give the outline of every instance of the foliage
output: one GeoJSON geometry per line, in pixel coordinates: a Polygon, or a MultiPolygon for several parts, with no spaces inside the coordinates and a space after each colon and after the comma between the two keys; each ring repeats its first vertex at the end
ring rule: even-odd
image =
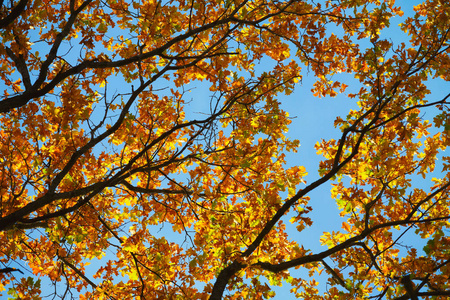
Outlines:
{"type": "Polygon", "coordinates": [[[0,76],[3,83],[0,105],[0,261],[4,270],[12,266],[23,270],[27,277],[21,278],[18,272],[0,272],[1,286],[17,299],[37,299],[48,294],[37,275],[56,285],[51,291],[56,298],[109,299],[266,299],[275,296],[270,285],[290,284],[292,295],[304,299],[446,299],[450,294],[449,177],[450,157],[443,154],[450,141],[450,117],[448,95],[437,99],[428,88],[428,80],[450,81],[449,36],[450,5],[444,0],[428,0],[414,7],[414,12],[405,17],[400,29],[410,38],[402,42],[382,36],[392,18],[404,15],[401,7],[392,0],[335,0],[313,1],[281,0],[138,0],[34,0],[0,1],[0,76]],[[300,161],[286,164],[286,153],[298,151],[299,141],[286,137],[291,120],[279,101],[282,94],[290,95],[306,73],[314,79],[313,92],[316,97],[333,97],[351,88],[348,98],[359,105],[344,118],[338,117],[334,125],[342,131],[336,139],[317,141],[316,150],[322,158],[318,178],[306,181],[307,170],[300,161]],[[308,242],[295,238],[315,221],[309,217],[314,205],[311,192],[332,183],[331,194],[344,220],[340,229],[322,234],[322,250],[309,249],[308,242]],[[329,277],[326,288],[319,289],[316,275],[321,274],[329,277]],[[355,79],[338,83],[339,73],[347,73],[355,79]],[[189,91],[198,86],[201,92],[191,102],[189,91]],[[299,268],[309,272],[311,279],[292,271],[299,268]],[[169,239],[169,231],[179,239],[169,239]],[[164,228],[165,236],[156,234],[164,228]]]}

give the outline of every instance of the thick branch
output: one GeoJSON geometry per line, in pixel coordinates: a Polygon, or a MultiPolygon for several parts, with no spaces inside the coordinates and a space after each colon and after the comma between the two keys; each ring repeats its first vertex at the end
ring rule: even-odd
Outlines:
{"type": "Polygon", "coordinates": [[[11,11],[5,18],[0,19],[0,29],[2,29],[6,27],[17,19],[24,10],[28,2],[28,0],[20,0],[19,2],[11,11]]]}
{"type": "Polygon", "coordinates": [[[219,300],[221,299],[226,286],[233,275],[244,267],[243,265],[235,261],[233,263],[229,265],[220,272],[217,278],[212,291],[211,296],[208,300],[219,300]]]}

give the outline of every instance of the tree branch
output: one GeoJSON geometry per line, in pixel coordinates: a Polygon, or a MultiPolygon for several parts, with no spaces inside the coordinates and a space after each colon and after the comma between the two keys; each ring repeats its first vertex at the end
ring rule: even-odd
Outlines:
{"type": "Polygon", "coordinates": [[[1,19],[0,20],[0,29],[2,29],[6,27],[16,20],[25,9],[26,6],[28,2],[28,0],[20,0],[19,2],[11,11],[7,16],[1,19]]]}

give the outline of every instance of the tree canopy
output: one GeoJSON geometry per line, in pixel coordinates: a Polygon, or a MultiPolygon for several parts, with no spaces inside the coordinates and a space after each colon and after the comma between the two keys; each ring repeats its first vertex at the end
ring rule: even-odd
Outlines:
{"type": "MultiPolygon", "coordinates": [[[[427,0],[411,8],[411,1],[377,0],[128,0],[0,0],[0,88],[0,293],[18,299],[267,299],[276,296],[272,286],[285,285],[294,298],[309,299],[448,299],[450,292],[450,174],[450,157],[444,155],[450,140],[449,82],[450,78],[450,4],[445,0],[427,0]],[[300,87],[310,89],[316,98],[344,95],[356,107],[334,121],[338,134],[332,139],[319,139],[314,147],[321,160],[318,171],[304,168],[310,157],[288,160],[300,147],[301,138],[287,134],[292,120],[281,101],[300,87]],[[315,249],[300,234],[315,223],[312,212],[329,209],[315,205],[313,192],[321,187],[329,190],[328,206],[336,206],[342,219],[336,228],[317,237],[323,248],[315,249]],[[400,30],[404,39],[390,37],[390,30],[400,30]],[[440,83],[440,94],[429,87],[430,82],[440,83]]],[[[315,131],[313,123],[303,131],[315,131]]]]}

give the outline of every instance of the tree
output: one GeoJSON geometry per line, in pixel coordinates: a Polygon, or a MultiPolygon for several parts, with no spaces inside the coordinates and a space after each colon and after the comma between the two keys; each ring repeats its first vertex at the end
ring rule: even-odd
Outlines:
{"type": "Polygon", "coordinates": [[[263,299],[275,296],[264,277],[273,285],[288,283],[294,296],[304,299],[448,299],[450,248],[449,225],[450,157],[443,154],[450,141],[449,95],[437,99],[427,86],[429,80],[449,81],[449,28],[450,5],[442,0],[429,0],[416,6],[400,27],[410,39],[402,42],[383,36],[393,18],[404,13],[392,0],[300,1],[293,0],[157,1],[88,0],[54,1],[0,1],[2,99],[0,103],[0,197],[0,238],[1,284],[13,286],[8,293],[19,299],[41,298],[40,280],[30,276],[17,279],[17,271],[42,276],[56,285],[52,295],[58,298],[105,299],[263,299]],[[316,80],[312,89],[316,97],[334,97],[350,87],[349,99],[359,105],[344,119],[338,117],[334,123],[342,132],[336,139],[319,141],[315,147],[322,157],[318,178],[306,182],[307,171],[299,160],[286,165],[286,153],[298,150],[299,141],[285,137],[291,120],[278,99],[282,93],[289,95],[301,82],[304,68],[316,80]],[[313,224],[311,191],[331,185],[331,193],[344,219],[339,230],[322,233],[323,250],[309,250],[307,241],[296,240],[288,221],[300,232],[313,224]],[[297,276],[294,270],[300,268],[312,275],[328,274],[326,289],[318,289],[316,279],[297,276]],[[176,243],[154,233],[164,227],[182,236],[176,243]],[[345,83],[337,81],[340,72],[349,74],[355,79],[345,83]],[[189,91],[198,86],[202,96],[189,100],[189,91]],[[98,266],[92,274],[85,267],[91,262],[98,266]]]}

